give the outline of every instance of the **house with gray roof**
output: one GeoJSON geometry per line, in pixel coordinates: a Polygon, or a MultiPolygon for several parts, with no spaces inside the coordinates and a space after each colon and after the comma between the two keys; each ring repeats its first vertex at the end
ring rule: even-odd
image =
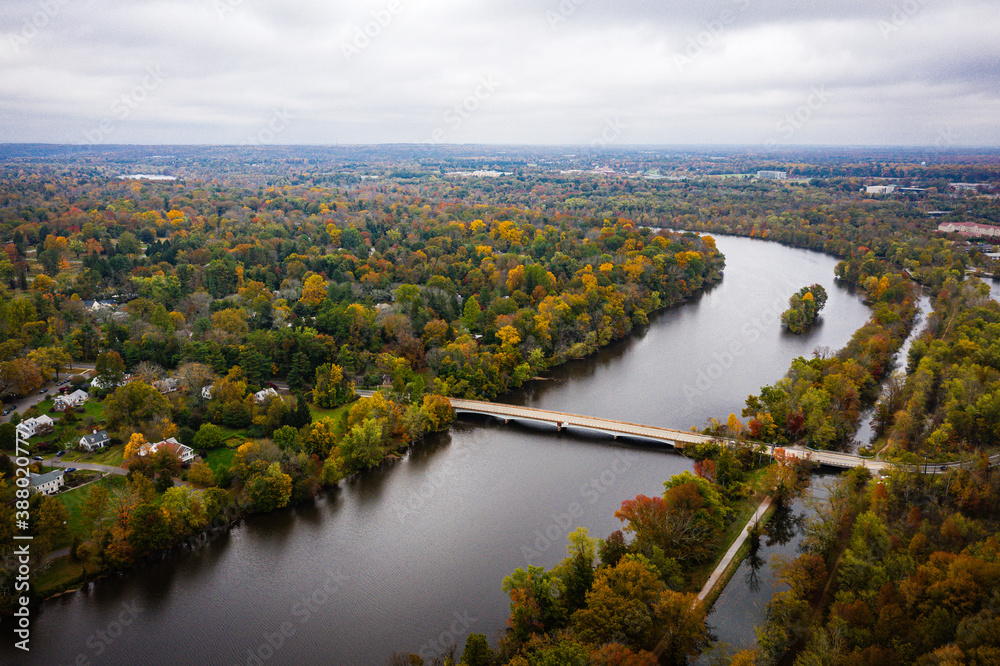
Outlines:
{"type": "Polygon", "coordinates": [[[30,487],[33,492],[49,495],[57,493],[64,485],[64,470],[57,470],[43,474],[30,473],[30,487]]]}
{"type": "Polygon", "coordinates": [[[92,434],[83,436],[80,440],[79,447],[85,451],[92,452],[97,449],[101,449],[108,445],[110,438],[106,430],[97,431],[95,429],[92,434]]]}
{"type": "Polygon", "coordinates": [[[38,417],[28,418],[24,420],[16,426],[16,430],[23,438],[27,439],[39,434],[46,434],[54,431],[54,420],[46,414],[38,417]]]}
{"type": "Polygon", "coordinates": [[[54,410],[61,411],[82,405],[89,399],[88,393],[79,389],[66,395],[57,396],[54,401],[54,410]]]}

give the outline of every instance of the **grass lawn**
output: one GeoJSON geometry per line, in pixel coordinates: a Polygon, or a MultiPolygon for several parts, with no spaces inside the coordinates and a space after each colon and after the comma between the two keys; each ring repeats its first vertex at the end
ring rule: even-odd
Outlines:
{"type": "Polygon", "coordinates": [[[105,407],[103,401],[91,399],[84,404],[85,416],[92,416],[97,421],[104,421],[104,413],[105,407]]]}
{"type": "Polygon", "coordinates": [[[70,557],[62,557],[52,562],[37,572],[32,578],[35,593],[41,598],[45,598],[51,595],[79,586],[85,579],[85,569],[82,563],[72,561],[70,557]]]}
{"type": "MultiPolygon", "coordinates": [[[[754,494],[740,502],[733,509],[732,518],[721,538],[719,548],[712,560],[703,563],[693,568],[689,575],[691,590],[696,593],[704,586],[712,572],[721,560],[732,544],[740,535],[747,522],[751,518],[763,499],[763,495],[759,491],[760,485],[767,471],[767,465],[750,472],[746,485],[755,490],[754,494]]],[[[721,580],[716,588],[720,593],[724,586],[721,580]]],[[[734,560],[735,563],[742,560],[734,560]]]]}
{"type": "Polygon", "coordinates": [[[109,489],[117,487],[124,487],[126,483],[126,477],[117,475],[109,475],[100,481],[56,495],[66,507],[69,514],[67,525],[69,529],[69,538],[66,543],[60,543],[55,547],[64,547],[69,545],[73,535],[79,535],[82,539],[88,536],[84,532],[83,518],[81,508],[92,489],[101,484],[109,489]]]}
{"type": "Polygon", "coordinates": [[[230,466],[232,461],[235,456],[235,450],[230,448],[216,448],[207,450],[207,458],[206,462],[213,472],[217,472],[219,468],[230,466]]]}
{"type": "Polygon", "coordinates": [[[339,433],[340,420],[344,414],[348,413],[354,402],[352,402],[333,409],[326,409],[318,407],[313,404],[309,404],[309,408],[314,421],[326,418],[331,418],[337,424],[339,433]]]}
{"type": "Polygon", "coordinates": [[[124,445],[116,445],[97,450],[92,453],[81,451],[68,451],[61,459],[65,462],[83,462],[101,464],[115,466],[121,466],[124,460],[124,445]]]}
{"type": "Polygon", "coordinates": [[[218,426],[220,430],[226,433],[227,437],[225,444],[228,447],[233,448],[237,448],[249,439],[251,439],[246,428],[237,429],[226,426],[218,426]]]}
{"type": "MultiPolygon", "coordinates": [[[[53,410],[53,399],[46,399],[38,404],[39,412],[48,415],[55,420],[55,428],[54,433],[40,437],[40,441],[47,441],[53,444],[53,452],[57,450],[75,446],[83,435],[88,434],[93,429],[104,429],[100,424],[104,418],[104,405],[99,401],[92,400],[84,404],[84,414],[74,413],[76,421],[72,423],[66,423],[64,419],[65,413],[53,410]],[[95,425],[89,428],[82,425],[89,416],[95,425]]],[[[90,462],[104,462],[100,460],[77,457],[66,459],[83,460],[90,462]]],[[[113,462],[103,464],[118,464],[113,462]]]]}

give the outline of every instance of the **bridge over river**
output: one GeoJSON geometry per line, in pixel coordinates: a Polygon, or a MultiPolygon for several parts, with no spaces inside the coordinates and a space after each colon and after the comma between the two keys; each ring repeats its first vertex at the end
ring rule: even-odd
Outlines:
{"type": "MultiPolygon", "coordinates": [[[[690,444],[721,442],[732,445],[734,440],[710,436],[692,432],[602,418],[492,402],[454,398],[448,398],[456,414],[472,414],[488,416],[508,421],[517,421],[553,425],[559,430],[569,428],[615,436],[647,440],[681,449],[690,444]]],[[[965,461],[904,465],[848,453],[815,450],[802,447],[776,447],[770,444],[762,443],[768,455],[773,455],[775,448],[793,457],[808,460],[827,467],[844,468],[864,467],[873,472],[884,472],[896,467],[929,473],[942,473],[954,467],[969,466],[973,463],[965,461]]],[[[1000,453],[989,458],[993,465],[1000,464],[1000,453]]],[[[358,390],[359,395],[368,396],[373,392],[358,390]]]]}
{"type": "MultiPolygon", "coordinates": [[[[681,449],[690,444],[718,442],[719,438],[698,433],[581,415],[482,401],[451,398],[450,402],[457,415],[462,413],[484,415],[502,419],[555,425],[557,429],[570,428],[610,435],[616,438],[620,436],[649,440],[681,449]]],[[[873,471],[881,471],[893,467],[892,463],[845,453],[812,450],[798,447],[785,447],[783,452],[796,458],[812,460],[822,465],[841,468],[865,467],[873,471]]],[[[764,444],[768,454],[773,454],[774,445],[764,444]]],[[[732,444],[733,440],[722,438],[722,442],[732,444]]],[[[940,465],[933,470],[940,471],[940,465]]]]}

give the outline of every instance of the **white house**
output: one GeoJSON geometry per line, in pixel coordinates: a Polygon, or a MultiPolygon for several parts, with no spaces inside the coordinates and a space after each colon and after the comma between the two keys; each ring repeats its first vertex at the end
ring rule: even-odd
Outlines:
{"type": "Polygon", "coordinates": [[[212,391],[214,387],[214,383],[210,385],[204,386],[201,390],[201,396],[207,400],[211,400],[212,396],[212,391]]]}
{"type": "Polygon", "coordinates": [[[133,378],[131,374],[125,374],[122,382],[113,386],[105,387],[100,377],[94,377],[91,381],[91,386],[98,389],[104,389],[106,388],[113,389],[125,384],[131,382],[133,378]]]}
{"type": "Polygon", "coordinates": [[[16,430],[26,439],[34,436],[38,434],[45,434],[54,430],[54,420],[45,414],[38,417],[26,419],[16,426],[16,430]]]}
{"type": "Polygon", "coordinates": [[[267,401],[271,397],[278,397],[278,392],[273,388],[268,387],[254,394],[255,402],[258,404],[262,404],[267,401]]]}
{"type": "Polygon", "coordinates": [[[110,439],[106,430],[102,430],[100,431],[94,430],[92,434],[83,436],[80,440],[79,444],[80,448],[89,452],[92,452],[96,449],[103,448],[108,445],[110,439]]]}
{"type": "Polygon", "coordinates": [[[89,395],[84,391],[79,389],[69,394],[57,396],[54,401],[54,409],[57,411],[62,411],[82,405],[89,399],[89,395]]]}
{"type": "Polygon", "coordinates": [[[64,486],[64,470],[57,470],[43,474],[30,473],[30,482],[31,490],[38,493],[49,495],[56,493],[64,486]]]}
{"type": "Polygon", "coordinates": [[[889,194],[894,192],[898,189],[896,185],[871,185],[866,187],[866,193],[878,195],[883,194],[889,194]]]}
{"type": "Polygon", "coordinates": [[[165,440],[154,443],[146,443],[139,449],[139,456],[154,455],[161,446],[166,446],[176,449],[182,463],[190,463],[196,457],[192,448],[182,444],[172,437],[165,440]]]}
{"type": "Polygon", "coordinates": [[[162,394],[178,391],[179,387],[179,383],[177,379],[173,378],[166,378],[164,379],[153,382],[153,387],[157,389],[162,394]]]}

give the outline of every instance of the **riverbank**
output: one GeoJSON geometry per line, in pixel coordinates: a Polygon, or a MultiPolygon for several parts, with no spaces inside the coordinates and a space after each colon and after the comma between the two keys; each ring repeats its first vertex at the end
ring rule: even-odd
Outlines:
{"type": "MultiPolygon", "coordinates": [[[[526,565],[553,567],[565,556],[565,534],[579,525],[602,537],[622,527],[615,514],[624,498],[663,493],[662,481],[694,465],[670,450],[642,448],[624,441],[537,430],[523,426],[460,422],[408,450],[402,458],[341,482],[338,490],[296,507],[253,516],[197,550],[180,549],[44,605],[35,628],[40,648],[35,664],[73,659],[102,620],[122,603],[155,599],[156,617],[139,617],[136,628],[107,649],[108,659],[172,650],[170,636],[189,635],[198,643],[200,659],[239,661],[261,637],[291,618],[294,605],[338,571],[346,577],[283,645],[282,660],[383,664],[393,651],[426,649],[443,634],[461,645],[469,631],[491,634],[509,617],[509,599],[498,589],[503,576],[526,565]],[[456,612],[476,621],[450,634],[456,612]],[[392,636],[372,628],[394,626],[392,636]],[[336,645],[333,653],[311,647],[336,645]]],[[[748,393],[784,374],[791,360],[820,345],[841,348],[869,313],[856,296],[832,283],[833,262],[823,255],[745,239],[721,239],[718,245],[727,256],[726,279],[695,299],[651,315],[649,325],[587,357],[549,370],[547,381],[530,383],[504,399],[542,408],[683,429],[739,409],[748,393]],[[828,286],[832,316],[803,338],[783,335],[778,320],[791,286],[822,281],[828,286]]]]}
{"type": "Polygon", "coordinates": [[[743,560],[749,548],[747,541],[750,537],[752,532],[766,524],[767,513],[772,509],[773,500],[772,496],[766,496],[761,502],[745,524],[737,537],[725,552],[699,593],[698,598],[705,603],[707,607],[711,607],[743,560]]]}
{"type": "MultiPolygon", "coordinates": [[[[35,581],[32,591],[35,603],[78,589],[82,585],[107,575],[109,572],[98,567],[88,571],[86,564],[75,560],[71,554],[67,553],[45,563],[35,581]]],[[[387,453],[385,463],[399,458],[398,451],[407,450],[420,444],[409,442],[401,449],[397,448],[387,453]]],[[[683,305],[687,298],[660,308],[654,312],[666,311],[683,305]]],[[[347,407],[340,407],[332,415],[333,420],[339,423],[339,415],[345,411],[347,407]]],[[[181,542],[186,543],[205,533],[186,535],[181,542]]],[[[107,468],[106,471],[112,471],[117,474],[125,475],[125,470],[107,468]]],[[[363,397],[370,396],[371,391],[358,393],[363,397]]],[[[120,573],[126,569],[119,569],[110,573],[120,573]]],[[[231,501],[237,497],[230,491],[231,501]]],[[[580,359],[564,359],[560,363],[570,360],[580,359]]],[[[161,553],[152,553],[151,556],[156,556],[161,553]]],[[[169,550],[179,547],[174,545],[169,550]]],[[[598,350],[587,355],[591,356],[598,350]]],[[[89,467],[104,467],[91,465],[89,467]]]]}

